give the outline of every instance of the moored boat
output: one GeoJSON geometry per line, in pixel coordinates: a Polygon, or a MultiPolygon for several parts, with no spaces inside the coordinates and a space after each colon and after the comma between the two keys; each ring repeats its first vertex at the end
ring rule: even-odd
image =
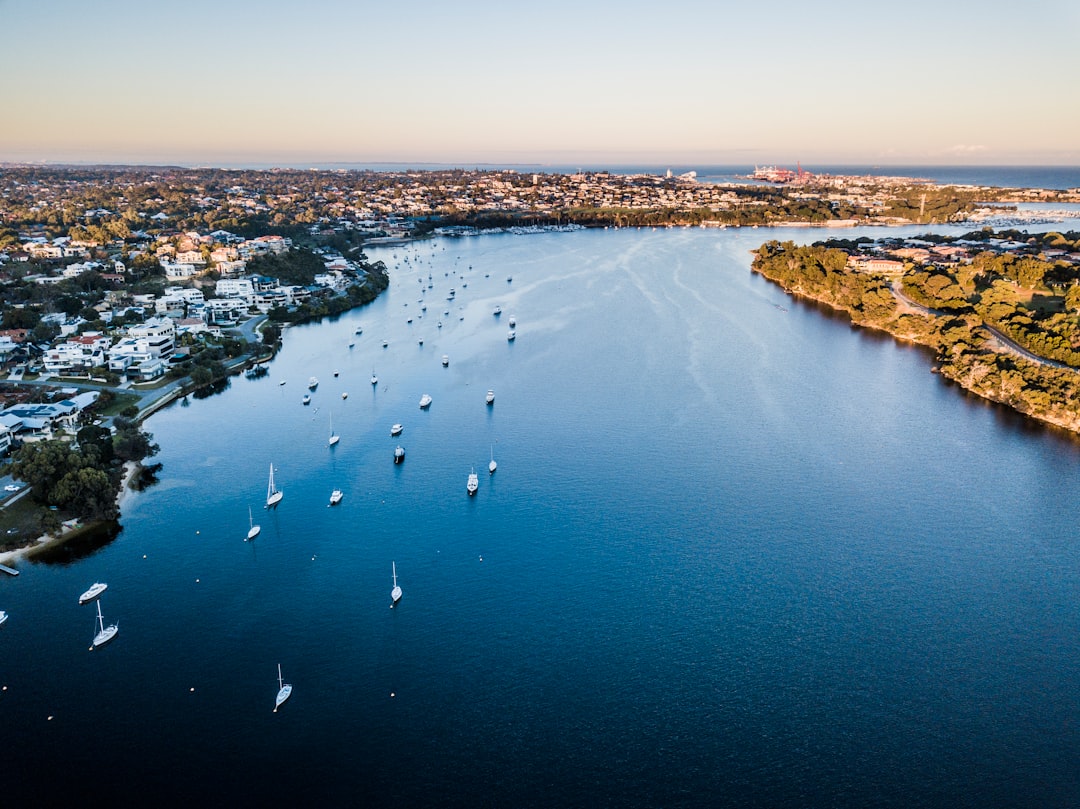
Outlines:
{"type": "Polygon", "coordinates": [[[275,703],[274,712],[277,712],[278,708],[291,696],[292,690],[292,684],[285,684],[283,681],[280,664],[278,664],[279,676],[279,690],[275,699],[275,703]]]}
{"type": "Polygon", "coordinates": [[[79,599],[79,604],[85,604],[98,598],[106,590],[108,585],[105,583],[99,582],[93,584],[90,588],[81,595],[79,599]]]}
{"type": "Polygon", "coordinates": [[[331,494],[329,500],[329,506],[333,506],[339,504],[343,496],[343,492],[339,489],[334,489],[331,494]]]}
{"type": "Polygon", "coordinates": [[[508,342],[513,342],[516,338],[516,331],[512,329],[507,333],[507,338],[508,342]]]}
{"type": "Polygon", "coordinates": [[[442,362],[443,367],[447,367],[449,364],[449,359],[448,355],[444,354],[441,359],[441,364],[442,362]]]}
{"type": "Polygon", "coordinates": [[[429,407],[432,402],[432,398],[429,394],[425,393],[420,399],[419,404],[420,409],[425,409],[429,407]]]}
{"type": "Polygon", "coordinates": [[[99,629],[93,640],[93,647],[96,648],[106,644],[114,638],[118,631],[118,624],[113,624],[107,627],[103,624],[103,616],[101,610],[101,601],[97,601],[98,625],[99,629]]]}
{"type": "Polygon", "coordinates": [[[318,379],[313,376],[309,378],[308,384],[308,388],[312,391],[316,389],[319,383],[318,379]]]}
{"type": "Polygon", "coordinates": [[[405,456],[405,452],[404,448],[400,444],[395,448],[394,455],[394,463],[399,464],[403,462],[405,456]]]}
{"type": "Polygon", "coordinates": [[[474,470],[470,472],[467,482],[467,493],[471,496],[475,495],[478,488],[478,477],[474,470]]]}
{"type": "Polygon", "coordinates": [[[274,478],[274,469],[271,463],[270,468],[266,506],[268,508],[277,504],[283,498],[283,492],[276,489],[274,478]]]}
{"type": "Polygon", "coordinates": [[[396,423],[392,425],[390,433],[391,436],[396,436],[400,434],[403,430],[403,425],[399,423],[396,423]]]}
{"type": "Polygon", "coordinates": [[[486,394],[485,398],[486,404],[491,405],[494,403],[495,398],[495,394],[493,389],[489,389],[486,394]]]}
{"type": "Polygon", "coordinates": [[[397,583],[396,574],[396,563],[392,561],[393,588],[391,592],[392,604],[396,604],[402,597],[402,591],[400,587],[397,583]]]}
{"type": "Polygon", "coordinates": [[[261,526],[254,524],[253,517],[250,506],[249,507],[249,530],[247,533],[245,541],[251,541],[261,532],[261,526]]]}

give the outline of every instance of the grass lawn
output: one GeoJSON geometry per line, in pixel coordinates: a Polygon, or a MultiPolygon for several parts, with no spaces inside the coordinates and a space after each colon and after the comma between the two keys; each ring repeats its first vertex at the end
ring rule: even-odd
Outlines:
{"type": "Polygon", "coordinates": [[[44,510],[26,495],[17,502],[9,504],[0,510],[0,550],[10,550],[24,546],[38,537],[43,533],[41,520],[44,510]]]}

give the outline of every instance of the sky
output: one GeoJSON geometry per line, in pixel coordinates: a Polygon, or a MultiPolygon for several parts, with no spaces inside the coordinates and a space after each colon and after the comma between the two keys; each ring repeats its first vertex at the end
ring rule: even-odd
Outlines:
{"type": "Polygon", "coordinates": [[[802,0],[664,0],[605,2],[558,0],[522,5],[509,0],[240,2],[227,0],[158,3],[130,0],[0,0],[0,161],[152,163],[184,165],[313,165],[331,162],[491,164],[613,164],[1044,165],[1080,165],[1080,4],[1072,0],[926,0],[808,3],[802,0]]]}

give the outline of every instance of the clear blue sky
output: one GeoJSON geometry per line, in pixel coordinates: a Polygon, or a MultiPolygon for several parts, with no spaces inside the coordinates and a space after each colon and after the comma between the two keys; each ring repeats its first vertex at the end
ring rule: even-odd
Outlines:
{"type": "Polygon", "coordinates": [[[605,2],[554,0],[522,7],[508,0],[241,2],[148,3],[131,0],[0,0],[0,160],[303,164],[328,161],[609,163],[1054,164],[1080,164],[1080,4],[1072,0],[1033,0],[1025,4],[986,0],[809,3],[784,0],[605,2]]]}

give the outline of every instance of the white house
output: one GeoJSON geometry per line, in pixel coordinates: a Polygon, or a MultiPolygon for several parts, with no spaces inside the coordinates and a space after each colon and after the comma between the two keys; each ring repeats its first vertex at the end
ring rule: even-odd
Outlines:
{"type": "Polygon", "coordinates": [[[217,281],[215,285],[215,292],[218,297],[223,298],[241,298],[249,305],[253,304],[255,299],[255,289],[252,281],[248,278],[222,278],[217,281]]]}
{"type": "Polygon", "coordinates": [[[188,279],[195,275],[196,271],[195,265],[190,263],[175,263],[162,260],[160,263],[165,272],[166,278],[170,280],[183,280],[188,279]]]}
{"type": "Polygon", "coordinates": [[[103,365],[107,362],[107,351],[111,342],[109,338],[99,332],[88,332],[72,338],[49,349],[43,357],[43,367],[50,373],[58,373],[72,369],[89,369],[96,366],[103,365]]]}

